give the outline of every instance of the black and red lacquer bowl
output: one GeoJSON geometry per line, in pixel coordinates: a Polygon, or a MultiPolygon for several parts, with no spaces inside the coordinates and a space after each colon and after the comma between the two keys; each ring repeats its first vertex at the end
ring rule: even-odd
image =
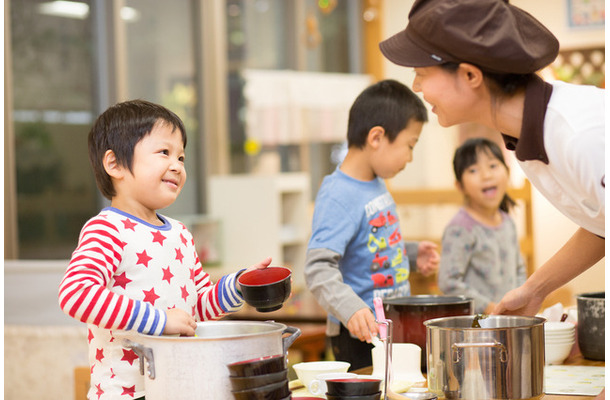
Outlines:
{"type": "Polygon", "coordinates": [[[291,291],[291,270],[285,267],[279,266],[270,266],[266,268],[253,270],[242,274],[237,278],[245,302],[254,307],[260,312],[270,312],[280,309],[288,298],[291,291]]]}

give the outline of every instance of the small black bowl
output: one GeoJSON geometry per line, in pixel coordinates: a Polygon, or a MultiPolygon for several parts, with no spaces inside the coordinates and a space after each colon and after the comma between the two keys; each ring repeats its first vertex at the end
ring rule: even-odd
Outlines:
{"type": "Polygon", "coordinates": [[[291,395],[289,388],[289,383],[288,378],[280,382],[279,382],[256,388],[238,391],[232,391],[235,400],[281,400],[291,395]]]}
{"type": "Polygon", "coordinates": [[[274,355],[272,356],[268,356],[232,363],[227,365],[231,377],[250,377],[252,376],[269,374],[282,371],[287,369],[287,365],[285,357],[282,355],[274,355]]]}
{"type": "Polygon", "coordinates": [[[240,286],[245,302],[254,307],[260,312],[270,312],[280,309],[285,301],[289,297],[291,290],[291,270],[287,268],[279,266],[271,266],[266,268],[253,270],[242,274],[238,277],[238,282],[240,286]]]}
{"type": "Polygon", "coordinates": [[[242,377],[238,377],[230,376],[230,380],[232,388],[232,390],[237,391],[251,389],[275,383],[280,382],[287,379],[288,370],[284,369],[283,371],[266,374],[242,377]]]}
{"type": "Polygon", "coordinates": [[[343,378],[339,379],[330,379],[326,380],[328,394],[342,396],[352,396],[373,395],[380,391],[381,379],[365,378],[343,378]]]}

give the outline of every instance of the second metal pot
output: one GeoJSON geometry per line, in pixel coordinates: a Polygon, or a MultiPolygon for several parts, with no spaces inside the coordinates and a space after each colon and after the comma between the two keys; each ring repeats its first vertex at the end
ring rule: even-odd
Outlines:
{"type": "Polygon", "coordinates": [[[481,328],[472,328],[474,316],[461,316],[433,319],[425,322],[427,332],[428,388],[442,398],[475,400],[484,399],[538,399],[543,397],[544,347],[544,318],[536,317],[506,316],[490,316],[479,321],[481,328]]]}

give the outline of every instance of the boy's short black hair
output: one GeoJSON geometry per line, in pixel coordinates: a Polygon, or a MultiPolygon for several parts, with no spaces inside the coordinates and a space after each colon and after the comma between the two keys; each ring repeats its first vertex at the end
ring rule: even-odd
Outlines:
{"type": "Polygon", "coordinates": [[[162,121],[168,124],[175,130],[179,128],[185,148],[187,140],[186,132],[183,122],[175,113],[160,105],[143,100],[130,100],[110,107],[96,119],[88,135],[89,158],[92,165],[97,185],[103,195],[109,200],[117,194],[110,177],[106,172],[103,163],[104,156],[107,150],[113,150],[118,164],[126,167],[132,172],[134,150],[137,143],[145,136],[151,132],[153,128],[158,122],[162,121]]]}
{"type": "Polygon", "coordinates": [[[412,119],[421,122],[428,122],[427,110],[420,98],[405,85],[395,80],[382,80],[366,88],[355,100],[350,110],[349,114],[347,138],[349,147],[363,148],[370,129],[376,126],[383,127],[390,142],[394,141],[400,132],[406,128],[412,119]]]}

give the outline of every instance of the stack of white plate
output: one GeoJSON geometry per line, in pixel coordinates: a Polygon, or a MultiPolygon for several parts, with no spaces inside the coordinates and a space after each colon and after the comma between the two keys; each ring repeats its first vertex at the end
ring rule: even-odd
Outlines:
{"type": "Polygon", "coordinates": [[[575,335],[575,325],[569,322],[546,322],[544,327],[545,335],[545,365],[551,365],[562,364],[564,360],[568,357],[576,340],[575,335]]]}

